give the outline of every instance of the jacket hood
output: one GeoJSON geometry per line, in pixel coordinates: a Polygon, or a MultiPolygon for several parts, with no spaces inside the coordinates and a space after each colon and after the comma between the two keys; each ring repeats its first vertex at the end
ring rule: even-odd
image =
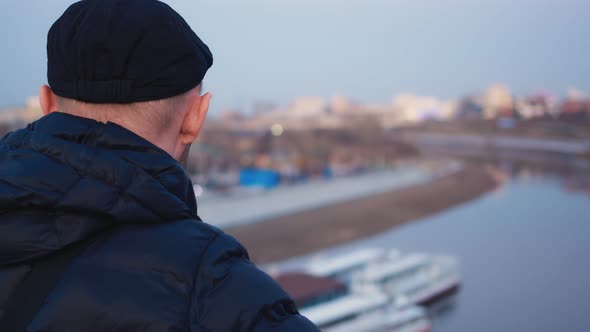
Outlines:
{"type": "Polygon", "coordinates": [[[5,136],[0,142],[0,265],[20,263],[47,255],[69,244],[85,239],[102,230],[117,224],[153,224],[188,219],[198,219],[196,202],[192,184],[181,165],[163,150],[130,131],[114,123],[103,123],[62,113],[52,113],[29,125],[5,136]]]}

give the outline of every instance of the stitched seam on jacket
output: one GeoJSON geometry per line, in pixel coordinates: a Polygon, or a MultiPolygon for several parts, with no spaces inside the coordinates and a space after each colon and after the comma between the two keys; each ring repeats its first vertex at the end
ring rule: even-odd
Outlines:
{"type": "MultiPolygon", "coordinates": [[[[62,247],[62,239],[60,238],[57,226],[55,222],[55,220],[54,219],[52,223],[52,228],[56,239],[57,239],[58,246],[62,247]]],[[[22,190],[24,187],[26,190],[26,187],[20,186],[17,185],[5,180],[0,178],[0,183],[2,183],[10,187],[14,188],[18,190],[22,190]]],[[[57,201],[58,201],[64,197],[66,193],[68,193],[74,185],[75,185],[80,181],[81,177],[79,175],[78,178],[72,185],[65,190],[57,201]]],[[[9,211],[9,209],[4,209],[1,211],[5,212],[9,211]]],[[[52,205],[55,206],[56,202],[52,202],[52,205]]]]}
{"type": "Polygon", "coordinates": [[[19,186],[12,183],[6,180],[7,179],[0,178],[0,183],[2,183],[6,185],[15,189],[21,190],[24,188],[21,186],[19,186]]]}
{"type": "MultiPolygon", "coordinates": [[[[62,201],[65,196],[77,185],[78,185],[82,178],[83,177],[78,174],[78,178],[63,192],[57,201],[62,201]]],[[[56,218],[53,218],[53,223],[52,221],[54,231],[60,247],[62,246],[62,240],[59,234],[60,234],[58,227],[57,228],[56,218]]],[[[54,203],[54,208],[57,203],[55,201],[54,203]]]]}
{"type": "MultiPolygon", "coordinates": [[[[133,181],[130,181],[128,186],[123,188],[117,184],[113,183],[102,177],[97,174],[90,172],[86,172],[85,174],[91,175],[95,179],[101,181],[114,187],[121,193],[121,196],[117,199],[120,200],[122,195],[129,198],[137,203],[145,209],[150,211],[156,215],[164,221],[168,218],[164,218],[161,214],[145,204],[133,196],[128,194],[126,191],[133,181]]],[[[84,177],[84,172],[83,172],[76,167],[64,160],[57,158],[52,155],[36,149],[29,145],[30,146],[20,146],[16,149],[24,149],[26,148],[43,155],[49,158],[59,162],[67,165],[73,169],[80,177],[84,177]]],[[[164,187],[157,179],[154,180],[164,187]]]]}
{"type": "MultiPolygon", "coordinates": [[[[29,144],[27,144],[35,131],[35,123],[33,123],[29,129],[25,131],[25,133],[21,138],[18,143],[11,146],[8,143],[7,145],[13,148],[9,150],[24,149],[28,149],[41,154],[59,162],[63,163],[69,166],[80,176],[82,176],[82,172],[73,165],[48,153],[35,148],[29,144]]],[[[115,187],[126,197],[130,198],[141,206],[153,213],[163,220],[168,220],[161,215],[161,214],[137,199],[137,198],[126,193],[126,191],[133,181],[131,181],[127,187],[123,188],[91,172],[85,174],[90,174],[95,178],[115,187]]],[[[162,182],[157,178],[151,175],[147,172],[145,172],[148,176],[156,181],[162,188],[166,189],[162,182]]],[[[123,158],[121,158],[126,164],[136,167],[136,165],[123,158]]],[[[91,146],[96,147],[96,137],[91,137],[92,141],[91,146]]],[[[101,134],[105,131],[104,126],[99,129],[101,134]]],[[[179,201],[183,201],[181,199],[175,196],[179,201]]],[[[141,151],[136,149],[135,149],[131,151],[141,151]]],[[[192,209],[188,208],[188,210],[192,212],[192,209]]],[[[86,137],[87,141],[90,138],[86,137]]]]}
{"type": "MultiPolygon", "coordinates": [[[[201,254],[197,265],[193,273],[193,283],[189,297],[188,315],[189,327],[191,326],[193,321],[192,319],[193,299],[195,295],[194,293],[196,289],[197,281],[202,264],[204,255],[205,255],[214,241],[218,239],[221,233],[220,231],[214,231],[214,235],[209,241],[203,250],[201,254]]],[[[201,326],[203,330],[208,331],[207,329],[200,324],[200,320],[197,318],[197,323],[201,326]]],[[[201,317],[196,317],[199,318],[201,317]]]]}
{"type": "MultiPolygon", "coordinates": [[[[34,122],[29,129],[25,131],[20,140],[14,144],[7,143],[8,150],[24,149],[28,149],[49,157],[50,158],[68,165],[78,173],[78,175],[81,175],[80,171],[75,167],[69,163],[44,152],[34,148],[29,144],[27,144],[30,140],[34,131],[35,131],[34,122]]],[[[163,217],[160,213],[152,209],[134,197],[126,193],[124,197],[128,197],[156,215],[162,220],[167,221],[168,219],[163,217]]],[[[145,151],[165,152],[157,147],[150,147],[148,146],[141,149],[129,149],[132,151],[141,152],[145,151]]],[[[149,177],[155,180],[162,188],[167,189],[159,178],[158,179],[159,174],[153,175],[146,171],[144,171],[149,177]]],[[[112,185],[121,191],[121,187],[117,186],[105,179],[92,173],[87,173],[108,184],[112,185]]],[[[93,147],[98,147],[95,140],[101,135],[94,135],[91,143],[93,147]]],[[[193,218],[198,217],[191,208],[187,206],[187,209],[193,218]]],[[[138,166],[124,158],[119,158],[129,165],[136,167],[138,166]]],[[[183,200],[175,195],[172,195],[182,203],[187,204],[183,200]]],[[[105,131],[105,127],[99,129],[101,134],[105,131]]],[[[117,145],[105,144],[108,147],[115,146],[117,145]]],[[[4,137],[7,138],[9,134],[4,137]]]]}

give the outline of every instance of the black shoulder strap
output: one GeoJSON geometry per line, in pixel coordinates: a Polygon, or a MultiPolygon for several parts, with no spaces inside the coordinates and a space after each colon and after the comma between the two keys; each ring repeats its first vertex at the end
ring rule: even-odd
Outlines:
{"type": "Polygon", "coordinates": [[[41,259],[33,264],[32,269],[26,278],[13,292],[8,300],[6,309],[0,320],[0,331],[24,332],[45,299],[61,278],[64,272],[76,256],[96,240],[97,236],[93,237],[65,247],[54,253],[41,259]]]}

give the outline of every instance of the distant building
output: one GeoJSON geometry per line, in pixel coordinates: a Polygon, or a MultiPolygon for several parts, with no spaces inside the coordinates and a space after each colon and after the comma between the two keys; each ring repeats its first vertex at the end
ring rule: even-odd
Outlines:
{"type": "Polygon", "coordinates": [[[28,98],[24,108],[6,110],[4,111],[0,111],[0,124],[6,125],[12,127],[19,127],[35,121],[44,115],[43,114],[39,102],[39,98],[35,96],[28,98]]]}
{"type": "Polygon", "coordinates": [[[559,107],[559,118],[565,120],[579,121],[583,121],[590,120],[590,98],[585,100],[567,100],[563,101],[559,107]]]}
{"type": "Polygon", "coordinates": [[[590,96],[584,92],[575,88],[570,88],[567,93],[567,97],[560,105],[558,109],[559,111],[559,119],[578,121],[583,120],[590,120],[590,96]]]}
{"type": "Polygon", "coordinates": [[[483,108],[476,98],[471,97],[467,97],[459,101],[455,114],[455,118],[462,119],[481,119],[483,116],[483,108]]]}
{"type": "Polygon", "coordinates": [[[256,114],[267,114],[272,112],[278,109],[279,105],[277,103],[270,101],[264,101],[258,100],[253,103],[253,113],[256,114]]]}
{"type": "Polygon", "coordinates": [[[327,104],[324,98],[320,97],[298,97],[291,106],[288,111],[290,116],[299,117],[303,117],[316,116],[321,115],[326,113],[327,108],[327,104]]]}
{"type": "Polygon", "coordinates": [[[566,98],[567,100],[576,101],[582,101],[590,99],[590,96],[586,93],[576,88],[569,88],[567,92],[566,98]]]}
{"type": "Polygon", "coordinates": [[[435,97],[427,96],[419,96],[412,94],[402,94],[397,96],[393,100],[393,107],[398,114],[399,112],[402,123],[409,124],[418,123],[430,119],[442,120],[447,119],[451,116],[453,111],[450,106],[441,101],[435,97]]]}
{"type": "Polygon", "coordinates": [[[513,115],[514,107],[512,95],[509,89],[503,85],[497,84],[493,85],[486,90],[483,95],[483,114],[484,118],[489,119],[496,118],[501,116],[505,117],[509,117],[513,115]]]}
{"type": "Polygon", "coordinates": [[[238,110],[230,109],[228,109],[221,112],[221,120],[225,122],[240,121],[244,119],[244,117],[243,113],[238,110]]]}
{"type": "Polygon", "coordinates": [[[520,118],[527,119],[536,118],[548,116],[554,116],[555,112],[555,103],[554,99],[551,95],[547,94],[539,94],[528,97],[516,99],[515,104],[515,109],[518,114],[520,118]]]}
{"type": "Polygon", "coordinates": [[[352,103],[347,100],[345,96],[339,95],[337,95],[332,98],[330,106],[330,110],[332,113],[337,114],[349,113],[354,110],[352,109],[354,108],[352,103]]]}

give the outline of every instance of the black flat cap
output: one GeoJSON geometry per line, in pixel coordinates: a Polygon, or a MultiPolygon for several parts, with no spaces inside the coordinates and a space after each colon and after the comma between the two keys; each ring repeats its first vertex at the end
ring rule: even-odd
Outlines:
{"type": "Polygon", "coordinates": [[[213,61],[211,52],[180,15],[167,5],[157,0],[83,0],[70,6],[49,30],[47,43],[48,63],[48,82],[55,94],[64,97],[92,103],[126,103],[164,99],[184,93],[200,84],[213,61]]]}

